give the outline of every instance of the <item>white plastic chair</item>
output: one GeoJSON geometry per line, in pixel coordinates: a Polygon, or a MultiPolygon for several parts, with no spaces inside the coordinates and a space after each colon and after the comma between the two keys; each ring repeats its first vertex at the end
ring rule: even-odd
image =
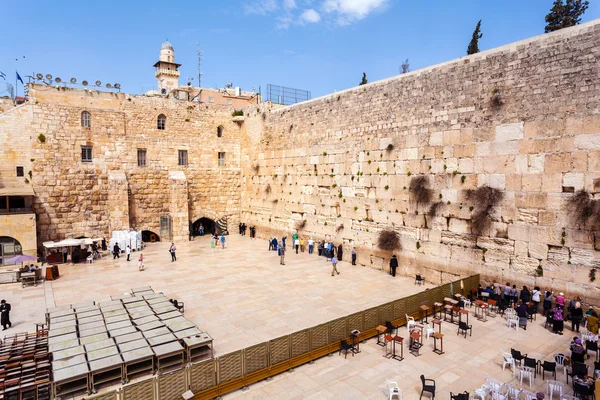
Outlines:
{"type": "Polygon", "coordinates": [[[520,392],[520,396],[522,400],[537,400],[536,393],[523,389],[520,392]]]}
{"type": "Polygon", "coordinates": [[[501,389],[503,385],[502,383],[492,378],[486,378],[486,385],[488,389],[488,391],[492,393],[501,391],[501,389]]]}
{"type": "Polygon", "coordinates": [[[91,263],[89,264],[93,263],[94,259],[93,255],[91,255],[86,258],[87,263],[91,263]]]}
{"type": "Polygon", "coordinates": [[[511,367],[512,374],[514,375],[516,371],[516,366],[515,361],[511,354],[506,352],[502,349],[501,348],[501,352],[503,359],[503,371],[504,371],[507,364],[511,367]]]}
{"type": "Polygon", "coordinates": [[[549,400],[553,400],[553,395],[554,393],[558,393],[560,398],[562,397],[564,390],[565,384],[562,382],[554,380],[547,380],[546,383],[546,392],[549,396],[549,400]]]}
{"type": "Polygon", "coordinates": [[[569,395],[564,394],[566,395],[560,395],[560,400],[581,400],[576,397],[569,395]]]}
{"type": "Polygon", "coordinates": [[[513,327],[514,325],[515,330],[518,330],[519,320],[518,316],[514,315],[507,318],[507,324],[510,329],[512,325],[513,327]]]}
{"type": "Polygon", "coordinates": [[[427,323],[428,324],[424,324],[424,332],[426,339],[429,339],[435,332],[434,328],[430,327],[431,326],[427,323]]]}
{"type": "Polygon", "coordinates": [[[389,381],[388,382],[389,396],[389,400],[392,400],[394,397],[400,400],[402,400],[402,394],[400,389],[398,386],[397,382],[389,381]]]}
{"type": "Polygon", "coordinates": [[[561,354],[555,354],[554,357],[555,361],[557,365],[557,370],[561,368],[562,368],[565,376],[567,375],[567,368],[565,364],[565,356],[561,354]]]}
{"type": "Polygon", "coordinates": [[[481,388],[474,389],[473,396],[473,400],[477,399],[475,398],[477,397],[481,400],[486,400],[487,397],[490,392],[489,387],[485,384],[480,387],[481,388]]]}
{"type": "Polygon", "coordinates": [[[416,322],[413,317],[412,317],[407,314],[405,314],[407,323],[407,328],[410,332],[411,327],[414,327],[416,324],[416,322]]]}
{"type": "Polygon", "coordinates": [[[515,310],[511,308],[507,308],[505,311],[505,316],[508,321],[509,317],[516,315],[516,311],[515,310]]]}
{"type": "Polygon", "coordinates": [[[513,385],[509,383],[506,383],[505,385],[506,391],[507,398],[513,400],[518,400],[518,397],[521,390],[516,386],[513,385]]]}
{"type": "Polygon", "coordinates": [[[583,342],[590,341],[598,341],[599,336],[588,331],[582,334],[582,338],[583,342]]]}
{"type": "Polygon", "coordinates": [[[520,385],[523,385],[523,378],[528,378],[530,387],[531,389],[533,383],[535,370],[533,368],[525,366],[519,366],[518,368],[520,385]]]}
{"type": "Polygon", "coordinates": [[[492,400],[508,400],[508,389],[507,384],[500,384],[498,381],[497,385],[495,385],[491,388],[492,400]]]}
{"type": "Polygon", "coordinates": [[[470,309],[472,305],[471,300],[470,300],[467,298],[463,298],[463,302],[466,309],[467,305],[470,309]]]}

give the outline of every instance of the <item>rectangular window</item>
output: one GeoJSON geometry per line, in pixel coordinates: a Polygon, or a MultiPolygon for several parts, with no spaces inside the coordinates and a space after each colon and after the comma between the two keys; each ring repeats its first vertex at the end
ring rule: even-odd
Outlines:
{"type": "Polygon", "coordinates": [[[137,149],[137,156],[138,166],[143,167],[147,166],[146,165],[146,149],[137,149]]]}
{"type": "Polygon", "coordinates": [[[16,169],[16,176],[19,177],[23,177],[24,175],[24,167],[20,166],[17,166],[16,169]]]}
{"type": "Polygon", "coordinates": [[[232,99],[227,99],[227,104],[230,105],[232,104],[232,99]]]}
{"type": "Polygon", "coordinates": [[[92,162],[92,146],[81,146],[81,161],[84,162],[92,162]]]}
{"type": "Polygon", "coordinates": [[[209,95],[208,100],[208,102],[211,103],[215,102],[214,101],[214,97],[210,97],[209,95]]]}
{"type": "Polygon", "coordinates": [[[187,166],[188,164],[188,151],[186,150],[179,150],[178,153],[178,162],[180,166],[187,166]]]}
{"type": "Polygon", "coordinates": [[[221,167],[225,166],[225,152],[219,152],[218,155],[218,165],[221,167]]]}

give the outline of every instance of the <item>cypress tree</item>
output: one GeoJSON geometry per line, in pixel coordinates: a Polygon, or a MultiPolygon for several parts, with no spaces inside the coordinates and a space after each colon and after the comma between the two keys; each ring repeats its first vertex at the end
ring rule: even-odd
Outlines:
{"type": "Polygon", "coordinates": [[[545,33],[552,32],[561,29],[579,24],[581,20],[581,17],[585,12],[589,6],[589,1],[587,0],[562,0],[555,0],[549,13],[545,17],[546,26],[545,27],[545,33]]]}
{"type": "Polygon", "coordinates": [[[482,34],[480,33],[480,29],[482,20],[479,20],[474,31],[472,35],[472,38],[468,46],[467,53],[469,55],[474,54],[479,52],[478,41],[481,37],[482,39],[482,34]]]}
{"type": "Polygon", "coordinates": [[[364,71],[363,74],[361,82],[360,81],[359,85],[363,85],[368,83],[366,76],[366,74],[364,71]]]}

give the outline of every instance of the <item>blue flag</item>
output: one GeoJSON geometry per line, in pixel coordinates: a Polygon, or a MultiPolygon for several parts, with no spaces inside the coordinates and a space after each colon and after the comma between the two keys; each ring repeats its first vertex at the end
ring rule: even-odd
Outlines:
{"type": "Polygon", "coordinates": [[[21,77],[18,73],[17,71],[16,74],[17,80],[19,80],[23,85],[24,83],[21,77]]]}
{"type": "Polygon", "coordinates": [[[1,71],[0,72],[0,77],[4,79],[5,81],[6,79],[6,74],[1,71]]]}

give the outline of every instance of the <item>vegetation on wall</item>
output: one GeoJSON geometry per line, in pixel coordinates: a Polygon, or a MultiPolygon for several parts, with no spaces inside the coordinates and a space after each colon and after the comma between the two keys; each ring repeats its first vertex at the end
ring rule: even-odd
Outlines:
{"type": "Polygon", "coordinates": [[[392,229],[386,229],[379,232],[377,238],[377,247],[385,251],[393,251],[401,249],[401,245],[399,236],[397,232],[392,229]]]}
{"type": "Polygon", "coordinates": [[[426,203],[430,202],[433,194],[433,191],[428,187],[429,183],[427,177],[423,175],[419,175],[412,178],[409,187],[409,191],[413,198],[417,203],[426,203]]]}
{"type": "Polygon", "coordinates": [[[570,219],[573,225],[579,226],[579,228],[587,228],[593,230],[600,230],[600,200],[592,198],[590,194],[585,190],[580,190],[571,197],[568,202],[568,211],[570,219]]]}
{"type": "Polygon", "coordinates": [[[440,202],[433,203],[430,208],[428,212],[428,216],[432,218],[432,217],[436,216],[440,209],[443,205],[443,202],[439,201],[440,202]]]}
{"type": "Polygon", "coordinates": [[[474,190],[466,190],[466,199],[473,203],[473,212],[471,220],[471,229],[472,233],[479,236],[488,228],[491,222],[491,214],[493,210],[502,200],[504,196],[504,193],[498,189],[484,185],[474,190]]]}

